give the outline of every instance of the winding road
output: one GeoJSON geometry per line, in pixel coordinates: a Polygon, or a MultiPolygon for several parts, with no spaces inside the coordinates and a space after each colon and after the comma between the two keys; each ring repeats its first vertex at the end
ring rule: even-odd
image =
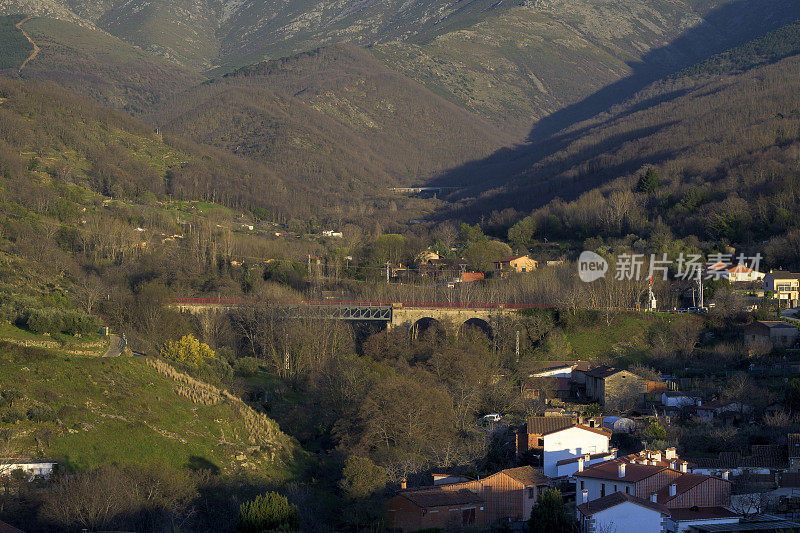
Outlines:
{"type": "Polygon", "coordinates": [[[39,47],[22,27],[26,22],[30,21],[33,17],[27,17],[15,25],[15,26],[33,46],[33,49],[31,53],[25,60],[20,67],[19,70],[20,71],[28,65],[31,61],[35,59],[40,51],[39,47]]]}

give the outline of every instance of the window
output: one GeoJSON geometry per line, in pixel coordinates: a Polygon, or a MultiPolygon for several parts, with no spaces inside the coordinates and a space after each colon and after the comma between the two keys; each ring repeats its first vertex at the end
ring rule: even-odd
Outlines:
{"type": "Polygon", "coordinates": [[[618,492],[618,490],[617,485],[614,485],[614,489],[613,491],[614,493],[618,492]]]}
{"type": "Polygon", "coordinates": [[[606,494],[606,487],[604,483],[602,483],[601,486],[601,497],[604,497],[606,494]]]}
{"type": "Polygon", "coordinates": [[[630,494],[630,487],[628,486],[625,487],[625,492],[626,494],[630,494]]]}
{"type": "Polygon", "coordinates": [[[580,489],[581,491],[584,490],[585,486],[584,488],[584,482],[582,479],[580,482],[580,489]]]}
{"type": "Polygon", "coordinates": [[[538,441],[538,446],[540,447],[544,447],[544,440],[543,438],[539,438],[538,441]]]}
{"type": "Polygon", "coordinates": [[[468,509],[462,509],[462,525],[465,526],[474,525],[476,518],[476,508],[470,508],[468,509]]]}
{"type": "Polygon", "coordinates": [[[527,490],[529,499],[534,499],[536,491],[534,487],[529,487],[527,490]]]}

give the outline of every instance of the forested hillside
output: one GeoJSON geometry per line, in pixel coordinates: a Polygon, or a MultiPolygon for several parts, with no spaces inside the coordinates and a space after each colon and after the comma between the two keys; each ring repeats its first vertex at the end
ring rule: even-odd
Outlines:
{"type": "Polygon", "coordinates": [[[18,23],[23,20],[24,17],[20,15],[12,16],[0,16],[0,71],[7,69],[18,69],[29,55],[33,47],[15,26],[18,23]]]}
{"type": "Polygon", "coordinates": [[[419,84],[389,70],[361,49],[347,45],[337,45],[287,59],[258,64],[201,85],[163,104],[152,116],[165,130],[188,135],[198,142],[219,147],[263,163],[276,173],[328,196],[332,204],[350,198],[384,196],[388,187],[414,184],[454,166],[488,154],[510,141],[508,137],[484,121],[433,94],[419,84]]]}
{"type": "MultiPolygon", "coordinates": [[[[491,194],[485,194],[478,200],[464,199],[461,206],[474,213],[513,207],[523,210],[538,206],[529,220],[537,237],[581,239],[592,237],[649,239],[669,248],[676,237],[690,242],[733,243],[759,249],[774,267],[800,264],[795,241],[799,230],[791,213],[797,209],[798,151],[800,144],[800,86],[794,73],[800,66],[800,55],[743,72],[715,77],[698,76],[676,78],[653,85],[629,101],[596,118],[573,126],[546,144],[528,146],[502,154],[450,177],[460,181],[465,175],[482,176],[504,175],[509,179],[497,180],[491,194]]],[[[479,178],[473,183],[476,190],[485,191],[487,182],[479,178]]]]}

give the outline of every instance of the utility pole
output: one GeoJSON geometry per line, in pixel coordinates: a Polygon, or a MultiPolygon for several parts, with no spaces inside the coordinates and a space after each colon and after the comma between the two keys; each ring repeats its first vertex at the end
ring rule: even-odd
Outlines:
{"type": "Polygon", "coordinates": [[[515,349],[516,356],[516,360],[517,364],[519,362],[520,354],[520,331],[516,329],[516,351],[515,349]]]}
{"type": "Polygon", "coordinates": [[[702,273],[700,269],[697,269],[698,274],[697,275],[698,295],[699,303],[698,307],[703,308],[704,306],[703,283],[702,282],[702,273]]]}
{"type": "Polygon", "coordinates": [[[388,260],[386,263],[386,282],[389,283],[390,281],[390,264],[388,260]]]}

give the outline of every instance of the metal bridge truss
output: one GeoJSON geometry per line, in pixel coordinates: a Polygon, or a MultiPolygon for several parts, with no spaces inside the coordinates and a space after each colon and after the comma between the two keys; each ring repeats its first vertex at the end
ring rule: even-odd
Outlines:
{"type": "Polygon", "coordinates": [[[340,320],[361,321],[380,321],[391,322],[392,318],[392,306],[373,306],[369,305],[361,306],[339,305],[298,305],[296,306],[284,306],[276,307],[276,311],[286,318],[334,319],[340,320]]]}

